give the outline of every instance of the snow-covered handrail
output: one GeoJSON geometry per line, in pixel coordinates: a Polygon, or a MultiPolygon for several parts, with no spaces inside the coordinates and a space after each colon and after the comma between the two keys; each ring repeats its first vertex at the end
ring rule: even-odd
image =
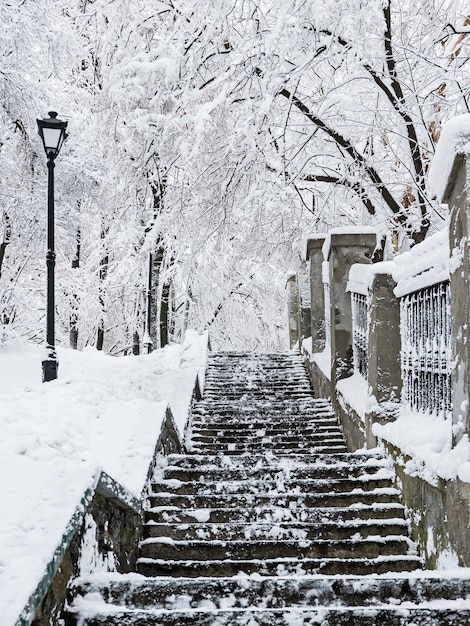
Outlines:
{"type": "Polygon", "coordinates": [[[62,538],[45,568],[44,574],[29,598],[17,620],[15,626],[30,626],[35,618],[36,614],[42,603],[53,581],[74,538],[81,527],[86,513],[97,492],[106,498],[119,502],[119,507],[132,509],[139,516],[141,512],[141,503],[121,485],[101,470],[92,477],[91,483],[82,495],[76,508],[63,533],[62,538]]]}

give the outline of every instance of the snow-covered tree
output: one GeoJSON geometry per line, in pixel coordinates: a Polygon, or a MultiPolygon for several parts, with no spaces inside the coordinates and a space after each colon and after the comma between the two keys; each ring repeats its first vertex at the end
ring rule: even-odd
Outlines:
{"type": "Polygon", "coordinates": [[[41,340],[44,323],[44,244],[46,181],[45,161],[36,133],[35,118],[54,108],[69,122],[70,137],[57,162],[56,190],[58,342],[96,346],[117,355],[141,349],[145,333],[150,333],[155,347],[178,339],[187,327],[209,328],[214,346],[279,347],[286,344],[284,275],[298,263],[300,242],[307,235],[339,223],[371,223],[417,241],[441,224],[440,210],[427,189],[426,174],[443,120],[468,109],[468,17],[463,0],[418,0],[412,6],[406,0],[204,0],[97,0],[55,1],[53,7],[44,0],[13,0],[0,6],[0,154],[2,162],[0,201],[0,313],[3,324],[13,324],[28,337],[41,340]],[[146,297],[150,258],[152,298],[146,297]],[[150,328],[146,307],[151,302],[150,328]]]}

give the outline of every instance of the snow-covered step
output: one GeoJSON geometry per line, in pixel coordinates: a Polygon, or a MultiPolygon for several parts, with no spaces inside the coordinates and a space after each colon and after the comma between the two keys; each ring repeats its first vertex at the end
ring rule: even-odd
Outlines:
{"type": "Polygon", "coordinates": [[[169,479],[152,483],[150,496],[158,502],[159,494],[196,495],[201,496],[215,494],[219,495],[226,494],[267,494],[288,495],[309,494],[313,491],[318,494],[345,493],[371,491],[385,490],[389,493],[390,485],[390,477],[383,477],[375,475],[370,475],[357,478],[329,478],[317,479],[314,483],[309,479],[295,479],[291,480],[280,478],[272,480],[266,479],[256,480],[206,481],[183,481],[175,479],[169,479]]]}
{"type": "MultiPolygon", "coordinates": [[[[269,450],[276,452],[287,452],[291,449],[294,453],[299,450],[308,451],[313,454],[322,453],[338,453],[347,451],[346,445],[340,441],[314,445],[310,445],[307,441],[301,445],[281,443],[282,444],[274,444],[267,442],[259,444],[259,448],[269,450]]],[[[211,450],[214,453],[221,452],[225,454],[237,455],[241,455],[249,453],[253,446],[241,444],[210,444],[204,445],[195,443],[191,446],[190,450],[196,453],[210,452],[211,450]]]]}
{"type": "Polygon", "coordinates": [[[204,448],[207,453],[227,452],[231,454],[247,447],[249,452],[255,449],[261,452],[265,447],[273,450],[291,449],[295,453],[297,447],[306,448],[311,451],[315,448],[328,447],[330,453],[333,446],[339,446],[343,449],[336,452],[348,452],[341,431],[328,431],[319,434],[314,431],[310,431],[310,437],[306,432],[303,437],[301,433],[287,434],[288,431],[279,435],[268,435],[259,431],[253,431],[247,430],[240,432],[238,437],[208,437],[201,433],[193,427],[190,448],[193,452],[197,448],[204,448]]]}
{"type": "Polygon", "coordinates": [[[407,553],[410,546],[408,537],[392,535],[390,536],[369,536],[364,538],[357,536],[347,539],[279,540],[246,539],[238,540],[194,540],[176,541],[166,537],[155,537],[146,539],[141,542],[141,558],[173,560],[186,560],[191,559],[199,561],[212,560],[230,560],[275,559],[296,558],[300,560],[307,559],[335,558],[346,559],[353,557],[368,558],[372,559],[385,555],[393,555],[407,553]]]}
{"type": "Polygon", "coordinates": [[[326,437],[342,437],[341,430],[336,426],[331,425],[326,427],[322,426],[293,426],[285,423],[272,427],[267,426],[255,428],[249,428],[242,429],[239,427],[235,428],[221,427],[217,428],[209,427],[200,427],[193,435],[193,441],[204,441],[211,443],[214,441],[224,441],[228,443],[232,443],[240,441],[240,433],[245,441],[250,441],[250,439],[262,439],[267,437],[276,442],[304,439],[317,442],[326,437]]]}
{"type": "Polygon", "coordinates": [[[323,433],[318,433],[314,430],[309,433],[296,433],[287,429],[283,432],[271,434],[261,431],[246,431],[245,433],[236,435],[208,435],[203,432],[199,431],[192,435],[192,440],[193,446],[208,448],[216,445],[220,449],[226,447],[230,450],[235,450],[240,447],[255,446],[261,449],[265,447],[272,448],[309,448],[327,445],[339,445],[344,446],[344,440],[340,431],[337,432],[329,430],[323,433]],[[234,444],[235,448],[229,448],[234,444]]]}
{"type": "Polygon", "coordinates": [[[100,593],[110,605],[119,605],[131,608],[177,609],[184,605],[192,609],[204,608],[209,596],[212,600],[214,609],[220,610],[229,607],[233,609],[251,607],[285,608],[294,604],[298,607],[330,606],[341,607],[401,607],[402,611],[407,607],[424,606],[437,598],[441,598],[441,603],[458,604],[463,608],[470,598],[470,582],[468,577],[440,577],[436,575],[415,577],[407,574],[398,574],[393,577],[381,576],[360,577],[356,576],[288,577],[254,577],[239,576],[220,578],[179,578],[157,577],[150,578],[115,575],[104,581],[102,574],[80,580],[73,590],[74,595],[88,596],[90,601],[100,593]]]}
{"type": "Polygon", "coordinates": [[[148,559],[141,557],[138,562],[138,571],[142,574],[149,576],[200,577],[236,576],[242,573],[252,576],[292,576],[297,577],[305,575],[358,575],[385,574],[392,572],[414,571],[422,564],[416,555],[392,555],[375,558],[327,558],[299,559],[298,557],[269,559],[269,558],[245,560],[236,559],[208,560],[186,560],[148,559]]]}
{"type": "Polygon", "coordinates": [[[352,467],[370,468],[374,470],[388,466],[386,461],[375,453],[366,454],[360,453],[318,454],[314,455],[308,454],[275,454],[268,451],[263,453],[255,451],[248,455],[234,458],[230,455],[184,454],[174,454],[161,458],[161,467],[202,468],[264,468],[271,471],[288,470],[294,470],[298,468],[311,468],[327,466],[347,468],[352,467]]]}
{"type": "Polygon", "coordinates": [[[190,467],[170,466],[166,467],[159,472],[159,478],[171,480],[207,482],[216,480],[224,482],[233,481],[263,480],[268,481],[293,480],[293,479],[313,481],[346,478],[360,478],[366,480],[368,476],[375,475],[391,478],[391,472],[382,466],[361,465],[319,464],[317,465],[302,465],[283,468],[277,467],[269,468],[265,466],[255,467],[242,466],[237,467],[215,466],[202,465],[190,467]]]}
{"type": "Polygon", "coordinates": [[[351,492],[310,492],[306,494],[285,494],[281,493],[267,494],[224,494],[196,495],[178,495],[167,493],[163,493],[157,496],[150,496],[150,511],[177,507],[183,509],[212,509],[221,507],[235,509],[245,508],[252,509],[256,507],[263,508],[284,508],[288,509],[299,508],[353,507],[354,506],[381,503],[395,503],[398,499],[398,492],[392,488],[369,490],[359,488],[351,492]]]}
{"type": "MultiPolygon", "coordinates": [[[[101,612],[80,622],[80,626],[153,626],[165,624],[167,626],[291,626],[376,626],[380,624],[386,626],[429,626],[434,624],[441,626],[467,626],[470,622],[470,608],[458,609],[451,606],[447,608],[411,607],[404,609],[400,607],[387,605],[382,607],[301,608],[279,609],[233,609],[215,610],[207,603],[205,608],[197,610],[177,609],[148,611],[140,609],[130,610],[122,609],[107,611],[105,607],[101,607],[101,612]]],[[[91,601],[92,610],[96,611],[96,605],[91,601]]]]}
{"type": "Polygon", "coordinates": [[[279,538],[285,540],[305,540],[322,539],[326,540],[361,539],[380,536],[407,536],[409,528],[406,520],[397,518],[384,520],[361,520],[355,519],[347,523],[338,524],[338,521],[323,521],[315,524],[307,522],[287,523],[250,522],[242,523],[229,522],[224,524],[212,523],[197,523],[187,524],[164,523],[146,524],[144,538],[166,537],[176,541],[187,541],[196,538],[207,540],[246,540],[279,538]]]}
{"type": "Polygon", "coordinates": [[[192,425],[199,427],[207,427],[218,428],[222,427],[235,428],[240,428],[240,426],[248,428],[267,427],[284,427],[287,423],[296,428],[309,427],[328,427],[333,425],[338,427],[337,418],[331,413],[325,414],[322,419],[315,410],[299,412],[292,414],[285,408],[276,412],[270,407],[269,411],[261,410],[255,410],[251,407],[239,410],[235,413],[234,409],[229,410],[225,404],[223,408],[215,412],[205,409],[194,410],[192,417],[192,425]]]}
{"type": "Polygon", "coordinates": [[[340,525],[357,519],[364,520],[384,520],[400,518],[404,518],[404,507],[399,503],[379,503],[375,502],[371,504],[357,503],[347,507],[335,506],[319,506],[311,509],[299,508],[272,507],[242,508],[237,509],[220,507],[206,508],[192,508],[182,509],[178,507],[164,506],[153,507],[146,514],[147,523],[151,524],[165,522],[190,524],[196,522],[205,522],[219,524],[224,524],[234,522],[266,522],[271,523],[273,527],[281,522],[292,523],[302,522],[314,524],[324,521],[332,521],[340,525]]]}
{"type": "Polygon", "coordinates": [[[249,399],[237,401],[228,399],[222,402],[202,404],[197,404],[193,410],[193,416],[209,416],[214,419],[224,417],[230,420],[239,422],[251,418],[257,419],[261,416],[274,420],[288,416],[291,420],[293,417],[297,421],[307,420],[318,421],[324,416],[331,417],[332,415],[331,407],[318,410],[310,401],[275,403],[273,399],[255,403],[249,399]]]}
{"type": "Polygon", "coordinates": [[[343,434],[338,426],[333,424],[329,425],[305,425],[302,429],[302,425],[290,425],[285,422],[274,424],[263,424],[261,423],[249,425],[242,429],[238,424],[225,425],[221,424],[217,426],[212,425],[208,426],[202,424],[199,426],[193,422],[192,426],[194,431],[193,438],[207,438],[212,439],[220,437],[228,441],[240,440],[240,437],[246,438],[275,437],[279,438],[283,437],[295,437],[301,435],[304,437],[321,437],[334,435],[339,436],[343,434]]]}

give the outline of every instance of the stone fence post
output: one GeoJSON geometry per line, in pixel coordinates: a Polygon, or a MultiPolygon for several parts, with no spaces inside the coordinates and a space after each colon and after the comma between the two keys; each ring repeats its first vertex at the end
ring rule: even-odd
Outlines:
{"type": "Polygon", "coordinates": [[[302,348],[303,341],[311,335],[311,301],[310,286],[308,270],[306,263],[303,263],[297,275],[298,285],[299,309],[299,328],[300,334],[299,347],[302,348]]]}
{"type": "Polygon", "coordinates": [[[329,261],[330,293],[331,347],[331,384],[334,389],[338,380],[350,376],[353,372],[352,327],[352,320],[350,295],[347,291],[347,286],[350,268],[353,264],[360,263],[370,264],[372,255],[376,247],[377,241],[377,235],[375,231],[357,227],[346,230],[338,229],[331,230],[324,245],[325,258],[329,261]]]}
{"type": "Polygon", "coordinates": [[[311,315],[311,332],[312,344],[311,349],[312,353],[322,352],[325,347],[325,301],[322,268],[324,258],[322,249],[325,239],[325,235],[320,235],[309,238],[307,242],[306,259],[309,264],[311,315]]]}
{"type": "Polygon", "coordinates": [[[287,288],[288,325],[289,339],[289,348],[293,349],[298,342],[300,345],[300,339],[301,335],[300,328],[299,303],[299,292],[297,274],[292,274],[287,277],[286,289],[287,288]]]}
{"type": "Polygon", "coordinates": [[[373,267],[373,277],[368,289],[368,312],[369,316],[367,348],[368,358],[368,385],[370,400],[366,409],[365,418],[365,434],[367,448],[373,448],[378,444],[372,432],[372,426],[374,422],[384,423],[389,420],[396,418],[398,413],[402,387],[400,350],[401,346],[400,335],[400,304],[393,291],[396,283],[385,267],[389,264],[379,263],[373,267]]]}
{"type": "Polygon", "coordinates": [[[470,155],[458,153],[454,159],[452,168],[441,200],[449,205],[450,213],[449,242],[450,256],[451,343],[451,358],[455,366],[452,372],[453,428],[454,445],[458,443],[465,434],[470,434],[470,408],[469,404],[470,384],[470,247],[470,206],[468,192],[470,181],[470,155]]]}

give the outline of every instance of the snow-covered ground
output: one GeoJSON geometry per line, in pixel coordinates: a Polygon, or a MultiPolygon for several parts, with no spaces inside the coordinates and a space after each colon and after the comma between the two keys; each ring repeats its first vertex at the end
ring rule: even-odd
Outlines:
{"type": "Polygon", "coordinates": [[[135,496],[140,497],[168,403],[181,435],[187,417],[196,376],[204,377],[207,337],[188,330],[183,345],[170,346],[146,356],[110,357],[90,348],[80,352],[64,349],[57,350],[60,362],[58,380],[41,384],[42,349],[16,342],[0,344],[0,499],[2,513],[0,517],[0,619],[2,626],[13,626],[29,597],[34,591],[85,491],[95,485],[102,469],[135,496]]]}

